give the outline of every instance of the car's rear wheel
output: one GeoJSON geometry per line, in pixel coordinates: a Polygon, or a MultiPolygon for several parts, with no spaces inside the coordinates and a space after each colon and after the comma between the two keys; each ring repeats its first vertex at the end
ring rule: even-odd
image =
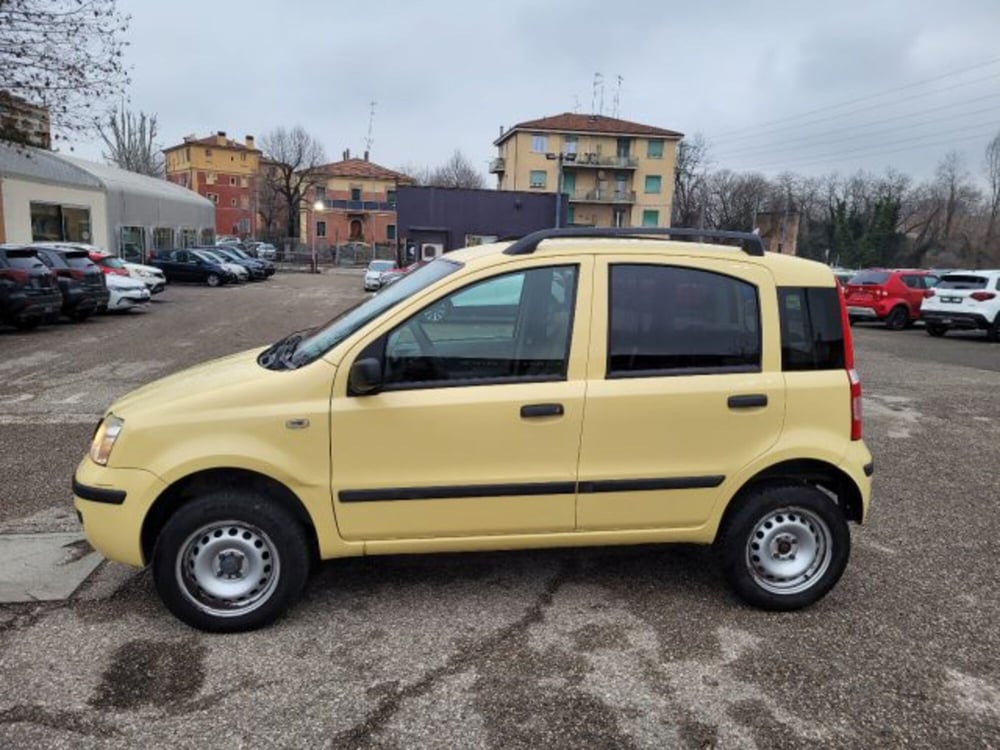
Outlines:
{"type": "Polygon", "coordinates": [[[217,287],[221,285],[222,279],[218,274],[214,273],[210,273],[206,278],[206,283],[211,287],[217,287]]]}
{"type": "Polygon", "coordinates": [[[925,329],[928,334],[933,337],[941,337],[945,335],[947,331],[947,327],[939,324],[931,323],[925,324],[925,329]]]}
{"type": "Polygon", "coordinates": [[[155,544],[152,563],[155,584],[164,603],[175,616],[193,627],[212,632],[238,632],[262,627],[274,621],[298,598],[310,570],[309,547],[304,527],[280,506],[255,493],[223,490],[205,495],[181,507],[165,524],[155,544]]]}
{"type": "Polygon", "coordinates": [[[987,338],[993,342],[1000,342],[1000,312],[998,312],[994,321],[987,331],[987,338]]]}
{"type": "Polygon", "coordinates": [[[831,499],[814,487],[803,485],[775,485],[753,490],[742,499],[739,506],[727,520],[719,539],[726,577],[737,594],[748,603],[767,610],[793,610],[808,606],[823,597],[837,583],[845,568],[850,554],[850,534],[844,514],[831,499]]]}
{"type": "Polygon", "coordinates": [[[909,315],[905,306],[899,305],[891,310],[885,321],[886,328],[896,331],[901,330],[906,327],[909,320],[909,315]]]}

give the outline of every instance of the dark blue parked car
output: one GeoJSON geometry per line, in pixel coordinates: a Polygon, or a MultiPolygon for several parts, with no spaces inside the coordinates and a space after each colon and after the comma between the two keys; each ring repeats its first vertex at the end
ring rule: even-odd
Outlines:
{"type": "Polygon", "coordinates": [[[162,250],[155,253],[150,260],[150,264],[161,269],[170,282],[194,282],[205,283],[213,287],[235,282],[236,278],[232,273],[219,264],[207,260],[203,257],[188,249],[175,249],[173,250],[162,250]]]}

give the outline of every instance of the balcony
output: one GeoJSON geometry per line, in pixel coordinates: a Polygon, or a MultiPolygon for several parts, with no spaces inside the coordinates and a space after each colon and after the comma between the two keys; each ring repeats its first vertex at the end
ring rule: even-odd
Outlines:
{"type": "Polygon", "coordinates": [[[579,191],[568,195],[569,202],[574,203],[626,204],[633,204],[635,201],[635,191],[626,191],[606,189],[595,189],[587,191],[579,191]]]}
{"type": "Polygon", "coordinates": [[[564,160],[564,168],[585,168],[627,170],[633,170],[637,168],[638,164],[638,159],[626,156],[605,156],[595,153],[578,153],[574,161],[568,161],[564,160]]]}
{"type": "Polygon", "coordinates": [[[373,211],[396,211],[396,206],[394,201],[363,201],[326,199],[324,203],[326,209],[334,209],[347,210],[352,212],[373,211]]]}
{"type": "Polygon", "coordinates": [[[489,172],[496,174],[501,174],[505,172],[505,160],[503,157],[499,157],[492,160],[489,167],[489,172]]]}

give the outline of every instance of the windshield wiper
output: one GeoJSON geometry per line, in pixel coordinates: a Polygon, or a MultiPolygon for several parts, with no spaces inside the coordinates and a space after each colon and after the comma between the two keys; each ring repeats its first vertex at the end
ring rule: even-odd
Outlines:
{"type": "Polygon", "coordinates": [[[258,364],[267,369],[295,369],[291,359],[298,344],[313,330],[305,329],[284,337],[260,354],[258,358],[258,364]]]}

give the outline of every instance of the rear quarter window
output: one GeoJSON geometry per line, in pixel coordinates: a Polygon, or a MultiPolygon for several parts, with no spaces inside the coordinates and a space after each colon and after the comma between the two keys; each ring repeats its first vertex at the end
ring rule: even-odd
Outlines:
{"type": "Polygon", "coordinates": [[[780,287],[778,293],[781,332],[782,370],[789,371],[827,370],[845,368],[845,347],[843,326],[838,289],[823,287],[780,287]]]}

